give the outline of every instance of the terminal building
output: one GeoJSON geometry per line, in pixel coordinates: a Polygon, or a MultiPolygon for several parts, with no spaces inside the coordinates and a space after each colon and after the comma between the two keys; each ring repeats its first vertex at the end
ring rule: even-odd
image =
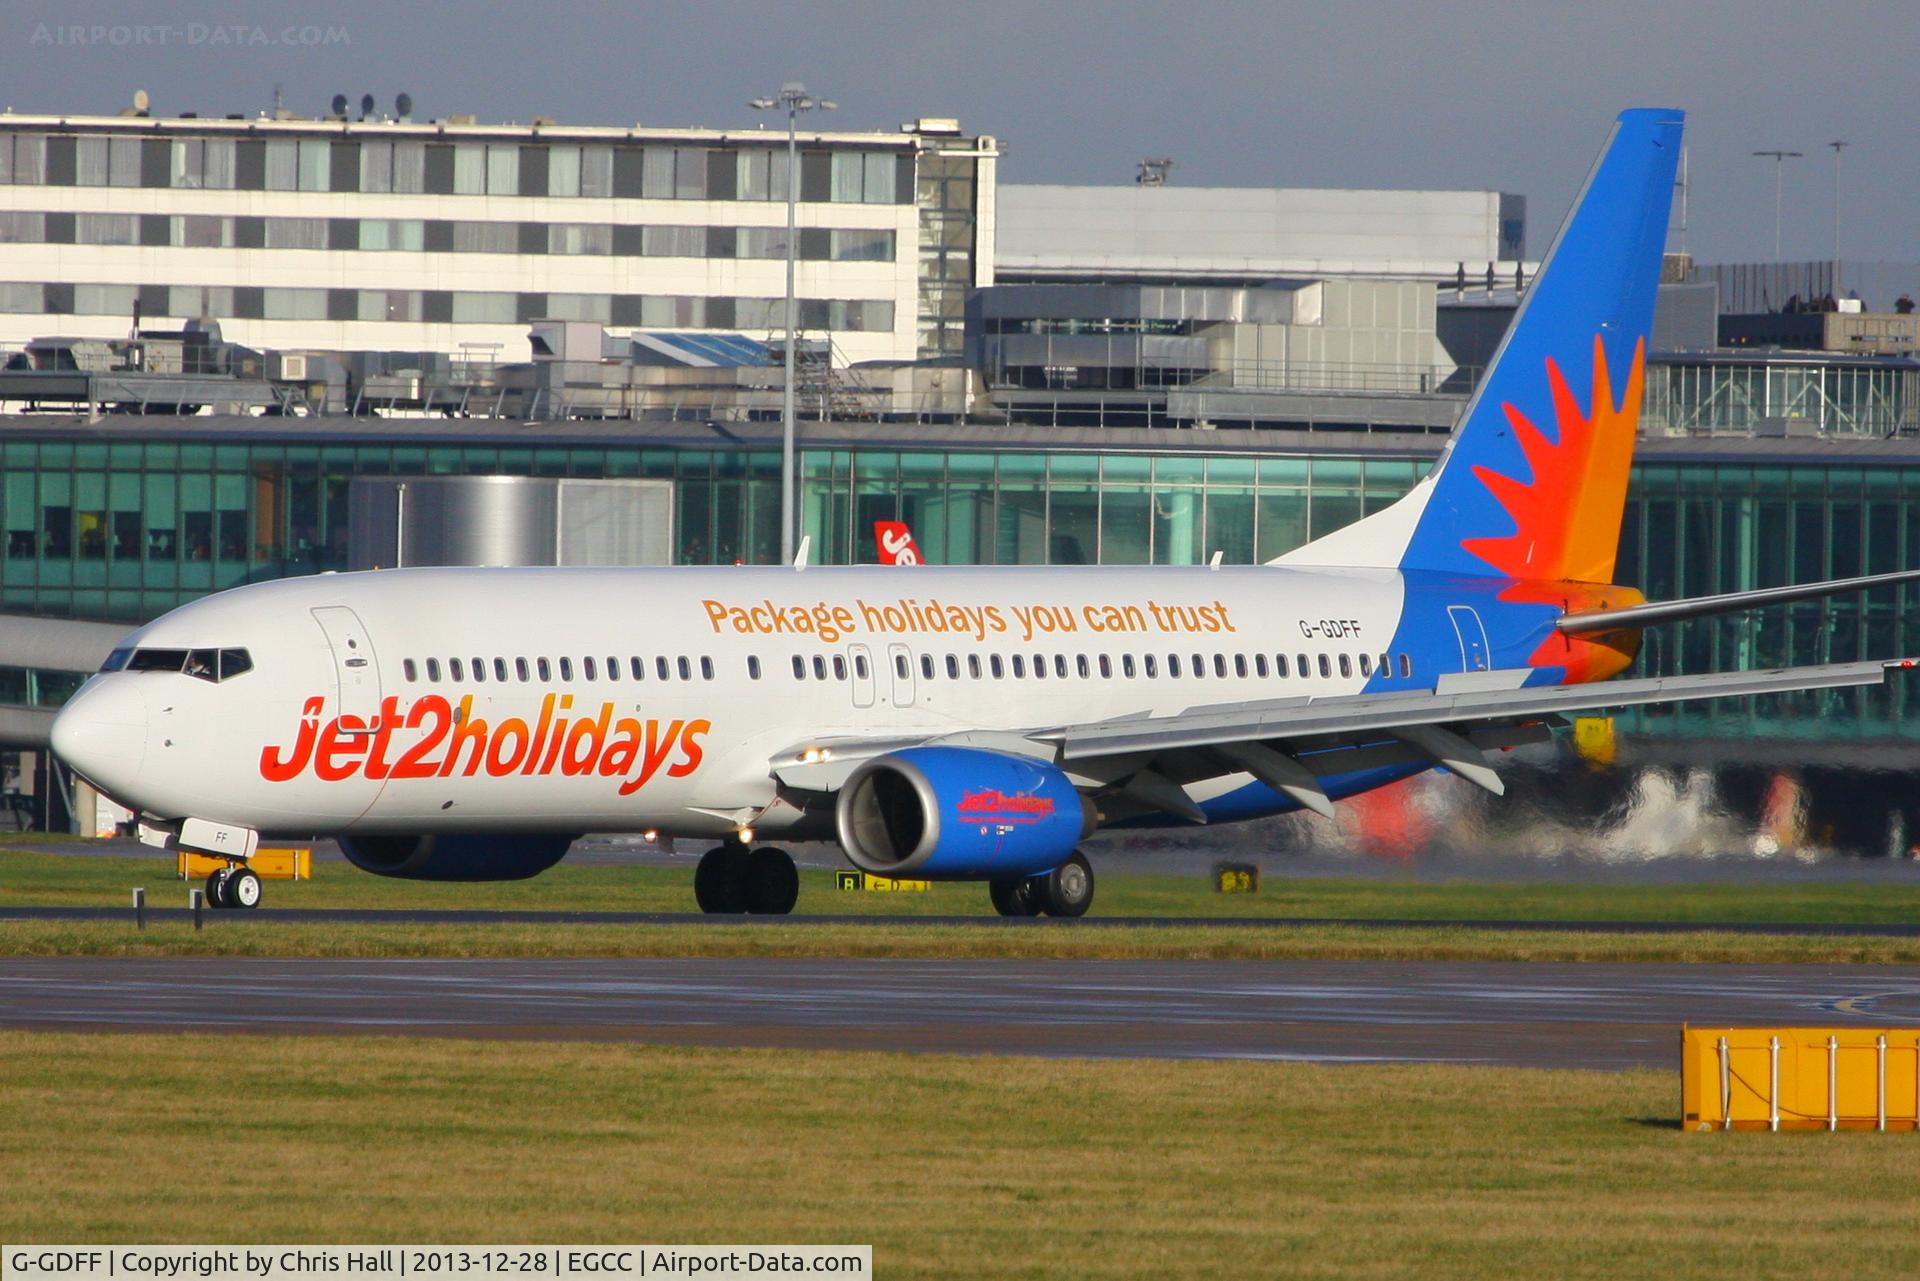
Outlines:
{"type": "MultiPolygon", "coordinates": [[[[517,171],[497,198],[454,156],[456,191],[341,190],[354,170],[335,150],[381,137],[441,148],[509,146],[478,126],[343,122],[0,118],[11,142],[38,135],[39,177],[0,188],[21,214],[124,212],[155,195],[234,218],[283,217],[271,208],[421,209],[444,221],[515,225],[514,251],[341,248],[305,253],[199,249],[210,271],[332,270],[370,290],[389,261],[423,292],[450,290],[470,251],[540,295],[474,339],[454,320],[382,320],[338,319],[219,315],[235,367],[257,357],[267,383],[285,347],[317,352],[496,343],[507,365],[486,396],[454,401],[221,403],[222,412],[33,412],[0,417],[0,620],[32,620],[34,645],[0,652],[0,738],[24,746],[99,655],[49,639],[59,619],[129,626],[203,594],[252,581],[383,563],[391,551],[355,546],[354,493],[438,478],[526,478],[525,505],[561,481],[647,482],[660,528],[632,558],[695,565],[774,562],[779,548],[778,324],[742,323],[738,300],[778,294],[780,263],[741,261],[746,228],[777,224],[785,212],[751,174],[770,137],[701,131],[509,131],[517,171]],[[554,309],[568,254],[551,252],[555,227],[586,222],[589,203],[614,228],[734,227],[733,258],[602,254],[594,277],[632,295],[734,299],[733,323],[666,323],[666,313],[554,309]],[[105,137],[106,171],[145,127],[267,145],[293,139],[293,188],[175,187],[171,135],[164,194],[79,183],[82,137],[105,137]],[[608,193],[524,194],[542,163],[550,193],[560,147],[631,149],[608,193]],[[703,152],[707,186],[673,195],[645,185],[682,143],[703,152]],[[547,219],[546,253],[524,228],[547,219]]],[[[1164,252],[1179,226],[1072,269],[1040,251],[1040,196],[994,198],[995,143],[924,122],[899,134],[807,135],[802,226],[890,234],[891,260],[821,257],[802,264],[803,297],[895,308],[885,328],[842,330],[831,313],[812,354],[831,373],[801,401],[801,519],[817,563],[871,562],[873,520],[905,519],[933,564],[1185,564],[1262,562],[1396,500],[1432,464],[1531,273],[1516,200],[1472,192],[1455,241],[1408,253],[1303,240],[1262,255],[1164,252]]],[[[1662,297],[1618,576],[1658,599],[1920,566],[1920,360],[1907,353],[1721,344],[1719,304],[1679,263],[1662,297]]],[[[1643,751],[1714,760],[1730,749],[1810,765],[1920,769],[1920,726],[1904,683],[1881,688],[1651,710],[1622,721],[1643,751]]],[[[1638,671],[1650,675],[1920,653],[1911,588],[1900,588],[1650,631],[1638,671]]],[[[187,287],[188,246],[0,244],[7,279],[40,282],[40,304],[123,261],[141,289],[187,287]]],[[[80,329],[77,312],[1,315],[16,343],[80,329]]],[[[119,313],[84,332],[124,340],[119,313]]]]}

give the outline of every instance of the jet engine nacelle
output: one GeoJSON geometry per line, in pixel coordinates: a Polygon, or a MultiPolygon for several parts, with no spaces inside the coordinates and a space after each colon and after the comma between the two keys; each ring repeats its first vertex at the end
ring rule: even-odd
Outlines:
{"type": "Polygon", "coordinates": [[[445,881],[496,881],[526,879],[548,870],[562,859],[574,838],[570,835],[472,834],[386,835],[340,836],[337,841],[344,855],[356,868],[379,875],[405,879],[445,881]]]}
{"type": "Polygon", "coordinates": [[[984,879],[1030,875],[1058,867],[1098,822],[1092,807],[1057,767],[1028,757],[980,748],[927,746],[905,749],[875,758],[856,767],[839,793],[835,818],[840,841],[853,865],[871,874],[895,878],[984,879]]]}

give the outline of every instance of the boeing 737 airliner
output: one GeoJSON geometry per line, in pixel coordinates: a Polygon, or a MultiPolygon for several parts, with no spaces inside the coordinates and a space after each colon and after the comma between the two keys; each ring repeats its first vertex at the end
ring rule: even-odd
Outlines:
{"type": "Polygon", "coordinates": [[[1566,713],[1604,707],[1880,682],[1888,662],[1607,682],[1632,663],[1644,625],[1919,577],[1918,572],[1653,604],[1611,583],[1682,125],[1677,110],[1623,113],[1441,460],[1401,502],[1266,565],[1244,567],[429,569],[324,575],[240,587],[178,609],[132,634],[58,716],[53,746],[74,771],[138,814],[149,842],[226,856],[209,889],[222,905],[253,906],[261,886],[247,866],[262,834],[333,836],[356,866],[386,876],[457,880],[526,878],[553,866],[581,833],[642,832],[714,842],[695,874],[696,900],[708,912],[790,912],[799,888],[792,858],[766,841],[836,839],[854,866],[879,875],[985,880],[1001,913],[1081,915],[1094,891],[1080,842],[1099,827],[1240,820],[1333,802],[1437,766],[1498,793],[1488,752],[1546,738],[1566,713]]]}

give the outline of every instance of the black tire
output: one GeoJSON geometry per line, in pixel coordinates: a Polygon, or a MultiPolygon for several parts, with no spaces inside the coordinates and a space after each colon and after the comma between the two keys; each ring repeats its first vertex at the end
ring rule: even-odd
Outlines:
{"type": "Polygon", "coordinates": [[[211,909],[227,909],[230,905],[227,888],[232,871],[231,867],[222,867],[209,874],[205,890],[205,899],[207,907],[211,909]]]}
{"type": "Polygon", "coordinates": [[[997,912],[1003,917],[1032,917],[1039,913],[1040,905],[1035,889],[1035,878],[1023,877],[1011,879],[989,881],[990,898],[997,912]]]}
{"type": "Polygon", "coordinates": [[[237,909],[253,909],[259,906],[262,896],[262,886],[260,877],[248,868],[243,867],[234,870],[226,879],[225,890],[229,907],[237,909]]]}
{"type": "Polygon", "coordinates": [[[740,845],[728,844],[713,848],[703,855],[696,869],[694,888],[696,900],[702,912],[709,914],[739,914],[746,911],[751,855],[740,845]]]}
{"type": "Polygon", "coordinates": [[[791,856],[784,850],[774,847],[763,847],[754,850],[749,857],[749,869],[746,887],[746,911],[751,914],[774,915],[789,915],[797,902],[800,886],[797,869],[791,856]]]}
{"type": "Polygon", "coordinates": [[[1094,877],[1088,861],[1076,850],[1067,860],[1047,874],[1033,878],[1036,898],[1041,909],[1049,915],[1059,918],[1076,918],[1084,915],[1092,902],[1094,891],[1094,877]]]}

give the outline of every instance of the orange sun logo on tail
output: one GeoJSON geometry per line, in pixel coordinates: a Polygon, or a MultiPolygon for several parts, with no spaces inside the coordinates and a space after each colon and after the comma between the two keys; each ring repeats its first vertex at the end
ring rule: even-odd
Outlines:
{"type": "MultiPolygon", "coordinates": [[[[1516,523],[1512,535],[1462,540],[1463,548],[1519,582],[1500,594],[1502,600],[1556,605],[1568,613],[1633,603],[1643,599],[1632,589],[1611,586],[1644,383],[1644,340],[1636,345],[1625,394],[1615,403],[1603,343],[1595,336],[1592,397],[1584,413],[1555,360],[1546,361],[1559,440],[1551,441],[1510,402],[1502,407],[1525,456],[1532,478],[1525,482],[1476,465],[1473,472],[1516,523]]],[[[1603,679],[1629,667],[1638,649],[1638,633],[1563,634],[1555,631],[1528,658],[1533,667],[1562,667],[1569,684],[1603,679]]]]}
{"type": "Polygon", "coordinates": [[[1556,361],[1546,361],[1559,440],[1552,441],[1510,402],[1502,407],[1526,459],[1532,478],[1522,481],[1477,465],[1472,470],[1516,523],[1513,535],[1464,539],[1463,548],[1511,578],[1609,583],[1613,573],[1630,464],[1644,385],[1644,339],[1636,345],[1625,394],[1616,406],[1603,344],[1595,335],[1591,408],[1584,414],[1556,361]]]}

